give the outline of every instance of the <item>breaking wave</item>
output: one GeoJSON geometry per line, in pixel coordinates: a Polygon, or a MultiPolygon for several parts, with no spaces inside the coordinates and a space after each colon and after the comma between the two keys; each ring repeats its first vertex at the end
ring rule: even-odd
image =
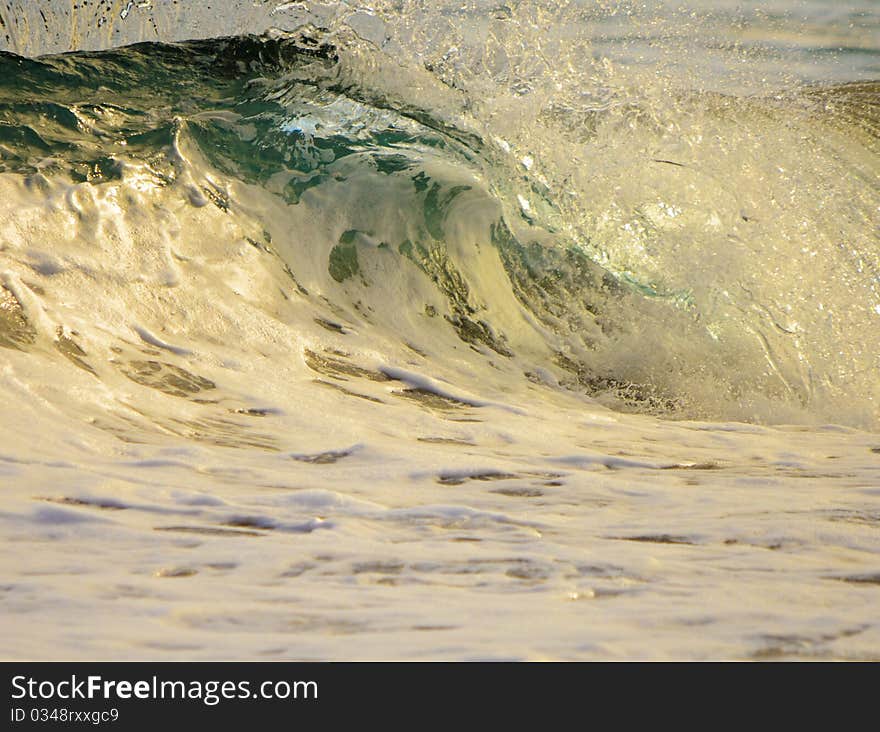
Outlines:
{"type": "MultiPolygon", "coordinates": [[[[272,381],[276,363],[303,362],[320,375],[347,373],[382,375],[374,366],[410,352],[434,363],[458,364],[462,348],[492,364],[500,382],[527,379],[543,388],[579,391],[613,408],[671,417],[768,422],[836,422],[875,429],[880,415],[880,250],[877,230],[880,85],[864,82],[737,94],[635,84],[599,64],[549,75],[545,56],[533,76],[511,60],[479,74],[453,54],[415,59],[387,51],[351,28],[306,26],[300,30],[28,58],[0,53],[0,346],[28,352],[43,373],[63,382],[70,368],[86,372],[77,398],[99,402],[121,384],[197,400],[224,386],[223,367],[250,360],[264,364],[248,378],[272,381]],[[320,333],[357,336],[348,350],[320,341],[320,333]]],[[[507,11],[497,10],[489,24],[510,21],[507,11]]]]}

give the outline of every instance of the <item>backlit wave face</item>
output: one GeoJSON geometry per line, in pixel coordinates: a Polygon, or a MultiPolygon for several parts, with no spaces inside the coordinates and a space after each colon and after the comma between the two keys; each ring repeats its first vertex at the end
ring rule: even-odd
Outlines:
{"type": "MultiPolygon", "coordinates": [[[[620,408],[677,416],[774,422],[834,421],[870,427],[877,419],[877,242],[871,219],[878,206],[876,140],[877,87],[865,82],[763,98],[688,92],[659,96],[650,88],[622,101],[619,87],[577,109],[554,106],[497,120],[499,112],[422,69],[406,69],[351,33],[313,31],[292,36],[245,37],[33,59],[4,56],[3,166],[20,195],[40,202],[48,188],[69,203],[82,196],[94,203],[93,226],[105,226],[106,202],[135,194],[143,199],[175,197],[193,210],[175,216],[184,227],[209,203],[215,225],[240,230],[264,256],[257,269],[283,268],[293,280],[316,276],[331,306],[351,309],[374,300],[371,327],[393,330],[390,313],[437,314],[407,337],[414,344],[447,329],[489,357],[514,362],[519,373],[538,373],[620,408]],[[276,207],[271,214],[248,210],[233,192],[239,186],[276,207]],[[364,276],[373,268],[400,270],[403,281],[364,276]],[[290,220],[308,219],[313,238],[306,244],[290,220]],[[333,224],[317,234],[316,220],[333,224]]],[[[186,291],[163,236],[137,245],[139,256],[169,261],[167,277],[186,291]]],[[[40,248],[12,237],[30,259],[65,260],[64,250],[40,248]]],[[[100,250],[91,270],[126,269],[131,263],[100,250]]],[[[83,210],[74,203],[80,238],[94,233],[83,210]]],[[[302,285],[292,291],[314,308],[326,307],[302,294],[302,285]]],[[[124,318],[130,303],[122,296],[116,318],[124,318]]],[[[147,204],[146,220],[167,207],[147,204]]],[[[175,323],[173,313],[156,314],[165,323],[175,323]]],[[[196,236],[189,247],[213,244],[196,236]]],[[[87,298],[94,283],[76,289],[87,298]]],[[[162,231],[161,219],[144,223],[162,231]]]]}

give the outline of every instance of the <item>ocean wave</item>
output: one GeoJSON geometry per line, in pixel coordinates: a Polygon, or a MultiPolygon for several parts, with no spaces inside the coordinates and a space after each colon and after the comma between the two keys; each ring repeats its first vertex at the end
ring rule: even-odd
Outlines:
{"type": "Polygon", "coordinates": [[[464,6],[408,0],[347,2],[101,3],[8,1],[0,9],[0,134],[0,526],[5,544],[3,623],[10,658],[558,658],[877,658],[877,525],[880,278],[877,85],[871,38],[880,18],[870,7],[806,3],[809,23],[747,4],[474,2],[464,6]]]}
{"type": "MultiPolygon", "coordinates": [[[[571,108],[533,125],[541,135],[527,151],[501,136],[434,76],[390,62],[354,35],[341,39],[312,28],[305,32],[164,44],[144,43],[120,49],[28,59],[3,53],[0,116],[5,184],[16,192],[6,198],[6,250],[23,274],[8,273],[6,342],[20,345],[33,326],[15,292],[37,304],[70,269],[90,275],[76,297],[104,299],[103,279],[136,282],[144,273],[126,259],[163,261],[154,296],[167,287],[199,299],[180,263],[208,256],[218,240],[201,236],[197,221],[204,218],[258,255],[244,266],[230,256],[223,277],[276,279],[273,309],[292,298],[304,300],[312,320],[335,323],[333,309],[350,313],[347,327],[394,333],[404,311],[411,326],[396,337],[422,352],[445,329],[487,358],[510,361],[523,376],[557,388],[577,389],[615,407],[673,416],[773,421],[828,420],[870,425],[876,421],[876,342],[867,332],[878,316],[876,233],[868,227],[875,199],[877,85],[864,83],[798,91],[768,99],[683,93],[670,110],[641,97],[582,116],[571,108]],[[26,213],[53,210],[59,229],[41,231],[42,247],[24,234],[26,213]],[[184,257],[168,239],[169,218],[188,231],[184,257]],[[663,152],[674,125],[679,150],[663,152]],[[434,82],[407,99],[416,79],[434,82]],[[137,210],[139,227],[121,226],[137,210]],[[41,279],[32,292],[21,277],[41,279]],[[857,344],[850,337],[855,328],[866,334],[857,344]],[[803,156],[806,135],[817,143],[803,156]]],[[[150,315],[186,343],[192,335],[173,310],[150,315]]],[[[104,303],[118,321],[133,320],[128,296],[104,303]]],[[[83,322],[78,329],[84,342],[107,324],[83,322]]],[[[113,361],[108,340],[98,361],[113,361]]],[[[67,326],[53,321],[49,338],[67,326]]]]}

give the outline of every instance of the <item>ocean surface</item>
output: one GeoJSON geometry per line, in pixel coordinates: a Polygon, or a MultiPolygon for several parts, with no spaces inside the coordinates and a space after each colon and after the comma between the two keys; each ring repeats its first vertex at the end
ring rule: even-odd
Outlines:
{"type": "Polygon", "coordinates": [[[42,660],[519,659],[880,659],[880,2],[855,2],[356,2],[11,1],[0,4],[0,613],[1,658],[42,660]]]}

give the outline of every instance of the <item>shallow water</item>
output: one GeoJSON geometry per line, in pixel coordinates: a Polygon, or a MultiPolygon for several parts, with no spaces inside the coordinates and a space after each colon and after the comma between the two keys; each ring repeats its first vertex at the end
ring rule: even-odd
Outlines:
{"type": "Polygon", "coordinates": [[[6,659],[388,659],[877,658],[880,654],[880,435],[880,263],[878,159],[880,14],[875,3],[809,3],[678,5],[479,3],[461,9],[383,2],[368,9],[300,3],[230,3],[227,14],[209,13],[193,3],[100,3],[92,7],[11,2],[0,17],[0,266],[0,531],[5,543],[0,595],[6,659]]]}

